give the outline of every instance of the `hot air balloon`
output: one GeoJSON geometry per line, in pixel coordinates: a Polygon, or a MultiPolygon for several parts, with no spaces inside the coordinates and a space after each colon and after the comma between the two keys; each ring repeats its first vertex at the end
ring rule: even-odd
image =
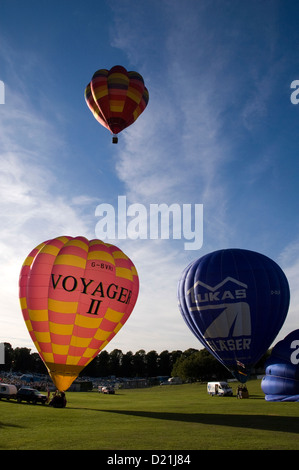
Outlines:
{"type": "Polygon", "coordinates": [[[179,308],[185,321],[193,333],[211,354],[219,360],[240,382],[245,383],[248,379],[252,368],[273,342],[285,320],[288,310],[290,296],[288,282],[282,270],[274,261],[263,255],[252,251],[240,249],[224,249],[208,254],[190,264],[184,271],[178,285],[179,308]]]}
{"type": "Polygon", "coordinates": [[[147,106],[149,99],[149,94],[147,89],[144,84],[144,80],[140,74],[134,71],[128,71],[123,67],[118,65],[113,67],[109,70],[103,69],[97,71],[93,76],[91,81],[87,86],[85,90],[85,100],[89,108],[98,122],[109,130],[113,135],[112,143],[117,143],[118,139],[117,134],[132,124],[137,119],[147,106]]]}
{"type": "Polygon", "coordinates": [[[273,348],[270,356],[266,362],[265,367],[266,375],[262,378],[261,387],[265,395],[266,401],[299,401],[299,330],[297,329],[286,336],[283,340],[278,342],[273,348]]]}
{"type": "Polygon", "coordinates": [[[83,237],[60,236],[42,243],[32,250],[24,262],[20,273],[19,286],[19,296],[24,319],[32,339],[54,383],[59,391],[66,391],[81,371],[111,340],[127,321],[137,300],[139,285],[138,275],[134,264],[119,248],[96,239],[90,241],[83,237]]]}

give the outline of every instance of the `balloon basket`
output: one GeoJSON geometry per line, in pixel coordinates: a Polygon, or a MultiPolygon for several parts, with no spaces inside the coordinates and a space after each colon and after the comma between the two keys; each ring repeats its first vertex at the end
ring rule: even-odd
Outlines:
{"type": "Polygon", "coordinates": [[[112,139],[112,143],[115,144],[119,143],[118,142],[118,137],[115,135],[113,135],[112,139]]]}

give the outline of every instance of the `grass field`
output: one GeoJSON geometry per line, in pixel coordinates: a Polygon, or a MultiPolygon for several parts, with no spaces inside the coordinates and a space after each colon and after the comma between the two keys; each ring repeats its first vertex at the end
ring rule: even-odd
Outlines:
{"type": "Polygon", "coordinates": [[[52,450],[181,450],[299,450],[299,403],[274,403],[266,402],[260,387],[260,380],[248,382],[250,399],[239,400],[235,397],[211,397],[207,394],[205,385],[193,384],[154,387],[148,389],[120,390],[114,395],[105,395],[94,392],[81,393],[71,392],[67,393],[67,407],[63,409],[55,409],[51,407],[3,400],[0,401],[0,450],[27,450],[31,449],[52,450]]]}

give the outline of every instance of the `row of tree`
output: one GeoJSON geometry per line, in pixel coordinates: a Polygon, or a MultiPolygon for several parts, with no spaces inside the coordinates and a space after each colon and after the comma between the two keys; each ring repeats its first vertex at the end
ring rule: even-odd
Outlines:
{"type": "MultiPolygon", "coordinates": [[[[153,350],[147,353],[142,349],[134,353],[130,351],[124,354],[120,349],[115,349],[111,352],[103,351],[82,371],[81,375],[92,377],[106,377],[110,376],[123,377],[161,377],[178,376],[183,380],[200,380],[205,381],[217,376],[217,379],[224,379],[230,376],[229,372],[205,349],[200,350],[190,349],[183,351],[178,350],[170,352],[166,350],[159,353],[153,350]]],[[[39,374],[47,374],[46,368],[38,353],[31,353],[31,350],[27,348],[18,348],[13,349],[9,343],[5,343],[5,364],[1,366],[1,370],[6,371],[39,374]]],[[[259,362],[256,366],[262,368],[265,360],[269,353],[267,353],[259,362]]]]}

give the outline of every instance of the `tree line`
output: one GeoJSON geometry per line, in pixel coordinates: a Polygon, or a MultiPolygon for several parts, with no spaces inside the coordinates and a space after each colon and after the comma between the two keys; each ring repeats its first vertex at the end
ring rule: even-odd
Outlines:
{"type": "MultiPolygon", "coordinates": [[[[206,349],[198,350],[191,348],[184,351],[176,350],[171,352],[167,350],[158,353],[154,350],[147,352],[142,349],[134,353],[131,351],[124,353],[119,349],[115,349],[111,352],[103,351],[87,366],[83,370],[80,375],[92,377],[107,377],[112,376],[133,378],[137,377],[142,378],[179,376],[183,381],[194,380],[206,381],[213,378],[222,379],[229,378],[230,374],[225,367],[220,364],[206,349]]],[[[19,348],[14,348],[8,343],[4,343],[5,347],[5,364],[0,366],[2,371],[6,371],[37,374],[47,374],[47,370],[38,353],[34,352],[32,353],[30,349],[25,347],[19,348]]],[[[255,368],[263,368],[264,363],[270,352],[268,351],[259,362],[255,368]]]]}

